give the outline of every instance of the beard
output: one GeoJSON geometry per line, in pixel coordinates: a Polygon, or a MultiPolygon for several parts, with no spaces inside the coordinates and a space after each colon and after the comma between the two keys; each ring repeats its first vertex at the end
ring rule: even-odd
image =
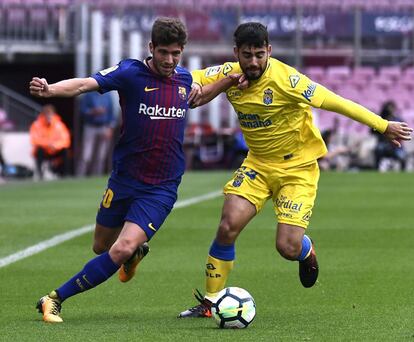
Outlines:
{"type": "Polygon", "coordinates": [[[259,67],[260,68],[250,69],[245,69],[245,71],[242,67],[242,70],[248,80],[256,80],[260,78],[263,74],[265,70],[259,67]]]}

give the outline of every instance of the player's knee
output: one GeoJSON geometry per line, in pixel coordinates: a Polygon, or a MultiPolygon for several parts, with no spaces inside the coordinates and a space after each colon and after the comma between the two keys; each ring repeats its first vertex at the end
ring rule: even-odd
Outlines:
{"type": "Polygon", "coordinates": [[[279,240],[277,241],[276,242],[276,248],[278,252],[279,252],[281,256],[289,260],[297,260],[300,254],[301,250],[301,242],[298,242],[286,240],[283,241],[279,240]]]}
{"type": "Polygon", "coordinates": [[[96,253],[98,255],[102,254],[110,249],[110,246],[109,246],[101,241],[94,241],[93,247],[92,248],[95,254],[96,253]]]}
{"type": "Polygon", "coordinates": [[[106,251],[104,247],[103,249],[103,246],[98,243],[94,242],[96,243],[94,243],[92,248],[94,253],[98,255],[99,255],[105,252],[106,251]]]}
{"type": "Polygon", "coordinates": [[[228,220],[222,220],[220,223],[217,235],[217,239],[220,243],[227,244],[233,244],[238,236],[239,232],[228,220]]]}
{"type": "Polygon", "coordinates": [[[116,241],[110,249],[110,254],[113,261],[120,264],[124,263],[132,256],[135,251],[137,247],[132,241],[125,239],[120,240],[116,241]]]}

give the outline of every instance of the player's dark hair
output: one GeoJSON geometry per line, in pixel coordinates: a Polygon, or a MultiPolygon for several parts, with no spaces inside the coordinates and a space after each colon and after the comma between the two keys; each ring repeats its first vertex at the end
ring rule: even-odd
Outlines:
{"type": "Polygon", "coordinates": [[[156,19],[152,27],[151,40],[154,47],[161,45],[168,45],[176,43],[182,47],[184,47],[187,42],[187,31],[185,26],[181,20],[176,18],[161,17],[156,19]]]}
{"type": "Polygon", "coordinates": [[[269,38],[268,34],[267,27],[257,22],[250,22],[246,23],[240,24],[237,28],[234,33],[234,39],[235,45],[239,48],[245,44],[249,46],[257,47],[257,48],[269,45],[269,38]]]}

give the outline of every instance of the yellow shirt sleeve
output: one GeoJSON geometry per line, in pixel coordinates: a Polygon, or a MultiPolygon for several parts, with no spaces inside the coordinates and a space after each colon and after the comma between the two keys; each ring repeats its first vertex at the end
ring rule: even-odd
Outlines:
{"type": "Polygon", "coordinates": [[[314,107],[320,107],[326,96],[327,89],[319,84],[314,82],[305,75],[301,74],[295,69],[284,64],[284,69],[278,70],[281,71],[279,75],[275,75],[277,82],[277,84],[281,90],[287,97],[291,101],[297,103],[302,103],[314,107]]]}
{"type": "Polygon", "coordinates": [[[228,75],[232,73],[236,73],[240,72],[240,68],[238,63],[234,63],[228,62],[230,63],[225,63],[221,65],[212,66],[205,69],[192,71],[191,74],[193,78],[193,83],[196,83],[202,86],[213,83],[224,78],[228,75]]]}
{"type": "Polygon", "coordinates": [[[364,124],[381,133],[384,133],[388,125],[388,121],[384,119],[360,105],[350,100],[344,98],[336,94],[331,91],[327,90],[326,97],[321,106],[322,109],[339,113],[359,122],[364,124]]]}

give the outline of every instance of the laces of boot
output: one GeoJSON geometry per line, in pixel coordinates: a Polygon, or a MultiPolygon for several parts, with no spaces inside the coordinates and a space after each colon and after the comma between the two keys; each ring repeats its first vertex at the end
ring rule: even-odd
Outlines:
{"type": "Polygon", "coordinates": [[[52,314],[57,315],[61,312],[60,311],[61,305],[58,303],[54,301],[52,301],[52,311],[51,309],[52,314]]]}
{"type": "Polygon", "coordinates": [[[206,301],[204,297],[201,292],[197,289],[194,289],[193,292],[194,297],[201,303],[189,309],[192,312],[204,312],[208,310],[209,310],[209,306],[206,301]]]}
{"type": "Polygon", "coordinates": [[[200,304],[195,306],[189,309],[189,311],[194,312],[204,312],[208,309],[207,308],[203,303],[200,304]]]}

